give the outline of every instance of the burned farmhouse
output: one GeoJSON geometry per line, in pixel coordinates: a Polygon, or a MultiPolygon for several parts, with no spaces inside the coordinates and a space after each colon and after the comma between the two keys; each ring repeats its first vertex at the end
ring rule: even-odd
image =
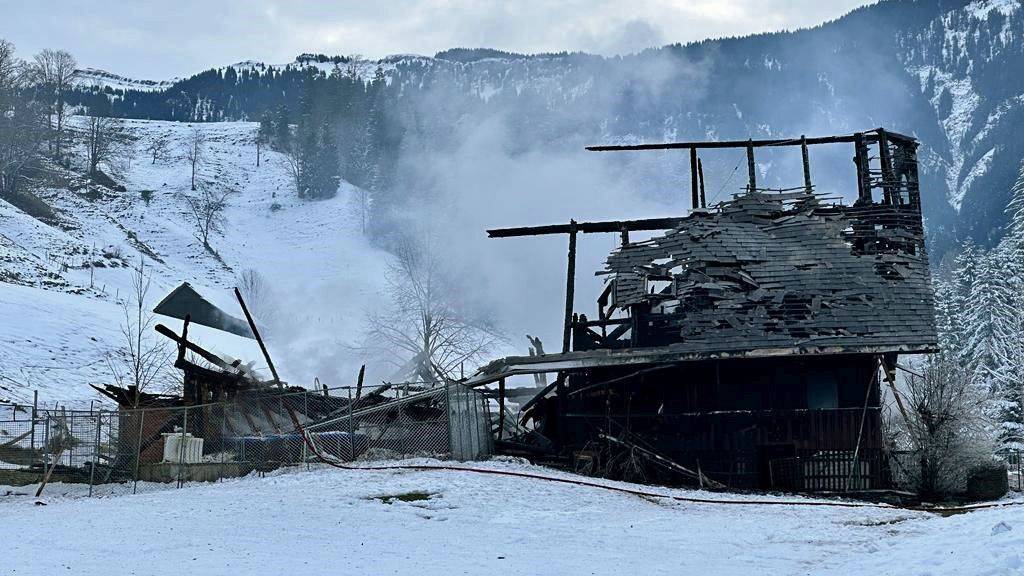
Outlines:
{"type": "Polygon", "coordinates": [[[420,454],[447,455],[470,460],[490,452],[487,405],[482,395],[457,383],[385,383],[364,386],[364,370],[360,370],[354,386],[329,387],[316,381],[313,389],[283,383],[239,290],[234,292],[246,320],[229,315],[184,283],[167,295],[153,310],[160,315],[183,320],[181,334],[160,323],[154,330],[174,342],[177,352],[173,366],[182,372],[181,394],[152,394],[130,386],[105,385],[92,388],[119,404],[115,456],[100,481],[150,480],[159,482],[218,479],[312,462],[341,461],[420,454]],[[250,365],[206,349],[188,335],[191,325],[200,325],[256,340],[271,373],[270,379],[261,378],[250,365]]]}
{"type": "Polygon", "coordinates": [[[499,444],[509,451],[561,458],[578,469],[618,476],[747,488],[849,492],[890,486],[882,427],[881,386],[892,384],[899,354],[935,352],[937,341],[917,177],[916,140],[879,129],[868,132],[823,138],[593,147],[594,151],[688,149],[692,176],[692,212],[687,216],[634,221],[586,222],[488,231],[495,238],[565,233],[569,247],[563,352],[503,359],[488,364],[466,382],[473,387],[497,383],[503,404],[506,378],[521,374],[556,373],[558,377],[522,406],[521,420],[528,430],[506,435],[499,444]],[[606,283],[593,315],[577,311],[574,300],[576,236],[591,233],[619,233],[622,245],[608,256],[602,275],[606,283]],[[746,149],[749,180],[745,192],[713,207],[706,206],[700,151],[726,148],[746,149]],[[818,145],[848,146],[854,159],[856,200],[847,204],[816,193],[811,178],[809,148],[818,145]],[[799,147],[803,160],[802,187],[773,191],[758,186],[754,153],[766,147],[799,147]],[[655,231],[649,240],[631,241],[630,232],[655,231]]]}

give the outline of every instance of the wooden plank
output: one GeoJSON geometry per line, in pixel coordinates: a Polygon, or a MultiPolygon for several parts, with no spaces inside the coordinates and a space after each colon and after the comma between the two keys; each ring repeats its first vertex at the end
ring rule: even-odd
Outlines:
{"type": "MultiPolygon", "coordinates": [[[[575,222],[575,228],[578,233],[621,233],[625,231],[666,230],[673,229],[681,225],[686,219],[685,217],[668,217],[662,218],[621,221],[575,222]]],[[[569,234],[572,230],[574,224],[557,224],[536,226],[493,229],[487,230],[488,237],[495,238],[557,234],[569,234]]]]}
{"type": "Polygon", "coordinates": [[[574,303],[575,270],[576,262],[576,249],[577,233],[575,221],[570,221],[570,225],[568,255],[566,289],[566,295],[565,312],[563,330],[563,343],[562,352],[569,352],[571,345],[572,319],[574,303]]]}
{"type": "Polygon", "coordinates": [[[699,194],[698,162],[697,149],[695,148],[690,148],[690,164],[691,186],[691,207],[694,209],[700,207],[699,194]]]}
{"type": "MultiPolygon", "coordinates": [[[[771,147],[800,146],[804,140],[808,145],[814,145],[844,143],[855,143],[855,135],[846,135],[804,138],[744,140],[701,141],[639,144],[635,145],[598,145],[584,147],[589,151],[641,151],[648,150],[697,149],[719,149],[755,147],[771,147]]],[[[914,138],[893,132],[887,132],[888,137],[892,140],[898,140],[904,143],[917,143],[914,138]]],[[[878,138],[874,131],[864,132],[864,136],[868,142],[875,142],[878,138]]]]}
{"type": "Polygon", "coordinates": [[[284,388],[276,370],[263,340],[250,314],[238,288],[234,287],[234,293],[242,309],[251,330],[267,362],[274,379],[279,388],[284,388]]]}

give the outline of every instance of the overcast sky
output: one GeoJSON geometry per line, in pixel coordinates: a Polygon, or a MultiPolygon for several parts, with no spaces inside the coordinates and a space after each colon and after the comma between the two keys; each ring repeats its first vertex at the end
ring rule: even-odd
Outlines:
{"type": "Polygon", "coordinates": [[[0,0],[0,36],[14,42],[23,58],[45,47],[70,50],[82,65],[143,79],[166,79],[244,60],[285,63],[300,53],[357,54],[375,58],[394,53],[431,54],[450,47],[489,47],[518,52],[577,50],[607,54],[631,52],[647,47],[708,38],[810,26],[838,17],[868,0],[516,0],[505,2],[486,0],[159,0],[0,0]]]}

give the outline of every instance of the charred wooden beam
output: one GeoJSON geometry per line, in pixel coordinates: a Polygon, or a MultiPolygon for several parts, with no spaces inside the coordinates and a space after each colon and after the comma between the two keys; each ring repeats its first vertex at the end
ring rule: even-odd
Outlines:
{"type": "Polygon", "coordinates": [[[885,130],[879,129],[878,134],[879,159],[881,164],[883,196],[884,203],[891,205],[899,202],[894,193],[896,192],[895,184],[896,184],[889,144],[885,130]]]}
{"type": "MultiPolygon", "coordinates": [[[[676,142],[666,143],[657,143],[630,145],[601,145],[585,147],[589,151],[638,151],[649,150],[694,149],[714,149],[745,148],[749,146],[756,148],[767,147],[801,146],[804,141],[808,145],[832,144],[841,143],[854,143],[857,135],[841,135],[835,136],[804,138],[748,140],[676,142]]],[[[887,132],[889,139],[907,143],[915,142],[914,138],[893,132],[887,132]]],[[[873,132],[863,133],[864,138],[869,142],[875,142],[879,138],[873,132]]]]}
{"type": "Polygon", "coordinates": [[[748,171],[748,192],[755,192],[757,188],[756,183],[756,168],[754,156],[754,147],[751,140],[746,147],[746,151],[748,171]]]}
{"type": "Polygon", "coordinates": [[[701,158],[698,158],[697,162],[698,176],[699,180],[700,198],[700,208],[706,208],[707,206],[706,201],[704,175],[701,158]]]}
{"type": "Polygon", "coordinates": [[[568,256],[567,271],[565,312],[563,328],[563,352],[569,352],[571,345],[572,316],[573,312],[576,258],[577,228],[577,223],[574,221],[570,221],[568,256]]]}
{"type": "Polygon", "coordinates": [[[217,355],[207,350],[192,342],[186,340],[179,336],[172,330],[161,324],[157,324],[154,329],[159,333],[170,339],[179,345],[183,345],[186,349],[195,353],[205,360],[223,370],[233,372],[237,372],[236,368],[230,365],[217,355]]]}
{"type": "Polygon", "coordinates": [[[239,289],[235,286],[234,293],[242,309],[251,330],[267,362],[274,379],[280,389],[284,387],[275,368],[271,358],[263,340],[249,312],[239,289]]]}
{"type": "Polygon", "coordinates": [[[504,378],[503,378],[498,381],[499,389],[499,421],[498,440],[503,439],[503,435],[505,424],[505,402],[506,382],[504,378]]]}
{"type": "Polygon", "coordinates": [[[856,166],[857,176],[858,202],[862,204],[871,203],[872,199],[870,183],[869,162],[867,140],[864,134],[858,132],[855,136],[855,156],[854,161],[856,166]]]}
{"type": "Polygon", "coordinates": [[[700,208],[699,195],[698,159],[697,150],[696,148],[690,148],[690,164],[691,186],[691,207],[694,209],[700,208]]]}
{"type": "Polygon", "coordinates": [[[813,189],[810,170],[809,153],[807,141],[806,137],[801,136],[801,151],[803,168],[804,182],[806,192],[811,193],[813,189]]]}
{"type": "Polygon", "coordinates": [[[686,220],[682,217],[660,218],[620,221],[578,222],[571,224],[562,224],[494,229],[487,230],[488,237],[497,238],[558,234],[570,234],[573,228],[580,233],[620,233],[628,231],[667,230],[677,228],[686,220]]]}

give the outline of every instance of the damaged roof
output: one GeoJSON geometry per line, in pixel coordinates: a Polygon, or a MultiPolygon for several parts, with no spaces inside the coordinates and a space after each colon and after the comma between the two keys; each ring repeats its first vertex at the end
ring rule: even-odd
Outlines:
{"type": "Polygon", "coordinates": [[[865,204],[846,206],[828,203],[809,191],[783,193],[746,193],[720,205],[716,211],[696,211],[671,231],[647,241],[627,244],[609,255],[605,273],[613,276],[613,303],[617,308],[650,307],[638,346],[671,345],[687,356],[710,357],[715,353],[737,353],[763,349],[806,350],[826,348],[842,352],[931,351],[936,348],[933,299],[919,207],[914,204],[865,204]]]}

